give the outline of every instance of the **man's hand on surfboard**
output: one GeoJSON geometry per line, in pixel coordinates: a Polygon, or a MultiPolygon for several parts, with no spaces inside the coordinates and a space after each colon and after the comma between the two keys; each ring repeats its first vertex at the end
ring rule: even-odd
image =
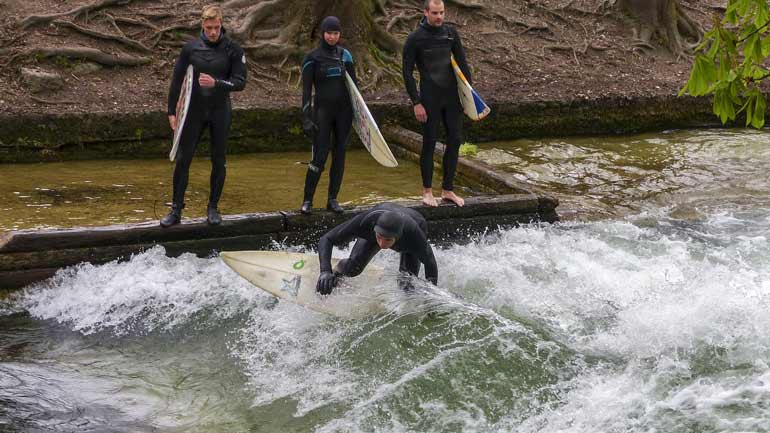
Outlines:
{"type": "Polygon", "coordinates": [[[316,289],[320,294],[325,295],[330,294],[336,285],[337,277],[334,273],[326,271],[321,273],[318,280],[316,289]]]}
{"type": "Polygon", "coordinates": [[[172,130],[176,131],[176,116],[174,115],[169,115],[168,117],[170,126],[172,130]]]}
{"type": "Polygon", "coordinates": [[[425,109],[423,105],[421,104],[417,104],[415,105],[414,106],[414,113],[417,120],[421,123],[425,123],[427,120],[427,114],[425,109]]]}

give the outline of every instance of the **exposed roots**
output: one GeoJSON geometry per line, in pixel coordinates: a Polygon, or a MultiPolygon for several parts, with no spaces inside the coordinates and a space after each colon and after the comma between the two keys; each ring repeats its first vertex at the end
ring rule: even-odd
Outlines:
{"type": "Polygon", "coordinates": [[[617,4],[626,14],[631,16],[635,21],[634,36],[637,40],[634,45],[636,48],[653,49],[655,45],[653,40],[657,35],[659,42],[678,58],[684,55],[690,54],[693,50],[703,40],[703,30],[700,25],[690,18],[679,2],[679,0],[618,0],[617,4]]]}
{"type": "Polygon", "coordinates": [[[78,60],[89,60],[103,65],[112,66],[134,66],[148,64],[152,60],[148,57],[133,56],[124,54],[109,54],[97,49],[85,47],[40,47],[27,50],[26,54],[45,58],[56,57],[60,57],[78,60]]]}
{"type": "Polygon", "coordinates": [[[30,15],[20,22],[21,29],[25,29],[33,25],[48,23],[58,18],[72,15],[75,18],[82,14],[102,9],[110,6],[127,4],[131,2],[131,0],[101,0],[94,3],[76,8],[66,12],[54,14],[42,15],[30,15]]]}
{"type": "Polygon", "coordinates": [[[152,50],[140,42],[126,37],[122,32],[118,35],[108,34],[82,27],[70,21],[65,21],[57,20],[52,22],[58,26],[70,28],[80,33],[100,39],[115,41],[143,52],[150,53],[152,50]]]}

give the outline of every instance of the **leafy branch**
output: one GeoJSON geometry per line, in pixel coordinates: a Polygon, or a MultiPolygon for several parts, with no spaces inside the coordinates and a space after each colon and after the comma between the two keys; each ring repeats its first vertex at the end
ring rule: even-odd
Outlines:
{"type": "Polygon", "coordinates": [[[761,89],[761,83],[770,77],[770,71],[763,65],[770,54],[770,8],[766,0],[728,0],[724,18],[715,17],[713,29],[704,35],[704,41],[698,47],[689,79],[679,93],[680,97],[686,93],[695,96],[714,95],[713,111],[723,123],[735,120],[738,115],[745,112],[746,124],[758,128],[764,127],[767,104],[766,98],[761,89]]]}

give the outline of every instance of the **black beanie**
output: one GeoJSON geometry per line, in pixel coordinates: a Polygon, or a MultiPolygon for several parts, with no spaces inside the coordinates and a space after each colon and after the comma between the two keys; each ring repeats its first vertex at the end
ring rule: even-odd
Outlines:
{"type": "Polygon", "coordinates": [[[334,16],[327,16],[322,20],[320,28],[322,33],[325,32],[330,32],[334,31],[341,32],[341,27],[340,22],[338,18],[334,16]]]}
{"type": "Polygon", "coordinates": [[[396,239],[400,238],[403,232],[404,222],[404,217],[401,213],[392,211],[386,211],[381,215],[380,215],[374,228],[375,232],[386,238],[392,238],[396,239]]]}

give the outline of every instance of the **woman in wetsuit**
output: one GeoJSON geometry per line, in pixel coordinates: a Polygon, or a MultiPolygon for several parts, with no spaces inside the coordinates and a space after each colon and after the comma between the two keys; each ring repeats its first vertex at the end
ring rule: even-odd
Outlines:
{"type": "Polygon", "coordinates": [[[303,94],[302,99],[302,123],[305,134],[313,140],[312,155],[306,176],[301,213],[311,214],[314,193],[325,166],[329,150],[332,154],[327,205],[326,209],[339,213],[344,212],[337,200],[343,177],[347,142],[352,124],[353,114],[349,93],[345,83],[346,71],[357,85],[352,56],[349,51],[338,45],[341,28],[339,19],[332,15],[323,19],[320,27],[321,33],[321,44],[305,56],[302,65],[303,94]],[[316,92],[311,103],[313,88],[316,92]]]}

